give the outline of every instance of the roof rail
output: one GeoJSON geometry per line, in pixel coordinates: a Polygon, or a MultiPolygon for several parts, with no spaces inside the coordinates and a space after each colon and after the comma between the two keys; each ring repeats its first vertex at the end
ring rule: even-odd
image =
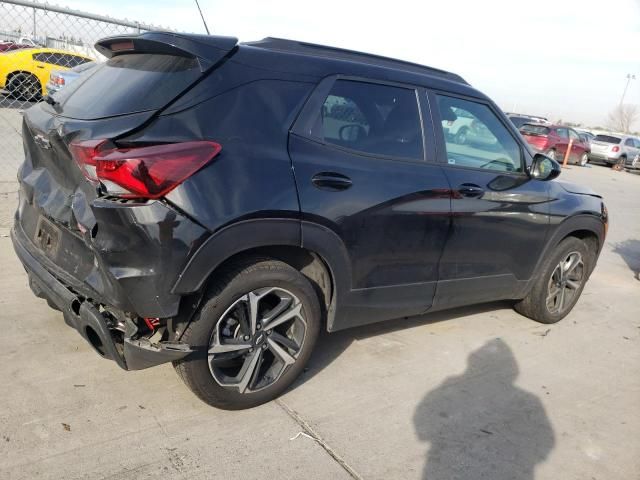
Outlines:
{"type": "Polygon", "coordinates": [[[250,42],[242,42],[246,45],[277,51],[295,53],[325,58],[352,61],[377,66],[389,68],[396,68],[401,67],[403,70],[420,74],[426,74],[440,77],[463,84],[468,84],[463,78],[456,74],[435,68],[393,58],[351,50],[292,40],[272,37],[267,37],[261,40],[250,42]]]}

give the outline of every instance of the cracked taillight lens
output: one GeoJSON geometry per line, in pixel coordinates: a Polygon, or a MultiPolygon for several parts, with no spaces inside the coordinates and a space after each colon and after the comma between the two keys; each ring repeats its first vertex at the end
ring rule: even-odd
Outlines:
{"type": "Polygon", "coordinates": [[[148,146],[125,148],[110,148],[107,140],[92,140],[70,144],[70,151],[88,180],[95,184],[101,183],[108,194],[125,198],[133,198],[156,199],[164,196],[215,158],[220,152],[222,148],[220,144],[208,141],[195,141],[148,146]]]}

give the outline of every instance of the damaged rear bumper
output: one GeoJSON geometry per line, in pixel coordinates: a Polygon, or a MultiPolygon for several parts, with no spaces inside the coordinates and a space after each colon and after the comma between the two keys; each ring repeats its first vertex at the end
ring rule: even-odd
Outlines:
{"type": "Polygon", "coordinates": [[[92,303],[69,288],[44,267],[38,257],[41,256],[21,229],[19,223],[10,231],[14,249],[28,274],[30,287],[37,296],[45,299],[63,313],[66,323],[77,330],[101,357],[115,361],[124,370],[138,370],[183,358],[191,352],[190,346],[180,342],[153,342],[146,337],[134,338],[116,329],[112,319],[101,311],[92,303]]]}

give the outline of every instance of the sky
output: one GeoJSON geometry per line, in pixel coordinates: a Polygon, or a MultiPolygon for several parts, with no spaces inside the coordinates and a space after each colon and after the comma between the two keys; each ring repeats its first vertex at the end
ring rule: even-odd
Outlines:
{"type": "MultiPolygon", "coordinates": [[[[236,36],[242,41],[255,40],[270,36],[287,38],[358,50],[407,60],[455,72],[496,101],[503,110],[547,116],[552,121],[560,119],[595,126],[606,125],[608,113],[620,103],[628,73],[637,77],[630,83],[623,103],[640,105],[640,0],[503,0],[387,1],[328,0],[313,2],[290,0],[236,0],[232,1],[200,0],[200,4],[212,34],[236,36]]],[[[178,30],[205,33],[194,0],[61,0],[61,4],[84,11],[144,22],[178,30]]]]}

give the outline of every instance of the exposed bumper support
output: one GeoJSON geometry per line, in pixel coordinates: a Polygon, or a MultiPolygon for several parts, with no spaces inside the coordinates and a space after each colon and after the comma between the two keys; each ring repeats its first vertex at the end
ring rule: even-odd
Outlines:
{"type": "Polygon", "coordinates": [[[154,344],[143,338],[134,340],[130,338],[125,338],[123,343],[117,344],[109,328],[107,318],[92,304],[81,299],[49,272],[26,247],[25,243],[29,241],[17,228],[11,230],[11,236],[14,248],[29,276],[29,284],[33,292],[39,297],[47,300],[63,313],[65,322],[77,330],[101,357],[115,361],[124,370],[137,370],[180,359],[189,354],[191,350],[188,345],[177,342],[161,342],[154,344]]]}

